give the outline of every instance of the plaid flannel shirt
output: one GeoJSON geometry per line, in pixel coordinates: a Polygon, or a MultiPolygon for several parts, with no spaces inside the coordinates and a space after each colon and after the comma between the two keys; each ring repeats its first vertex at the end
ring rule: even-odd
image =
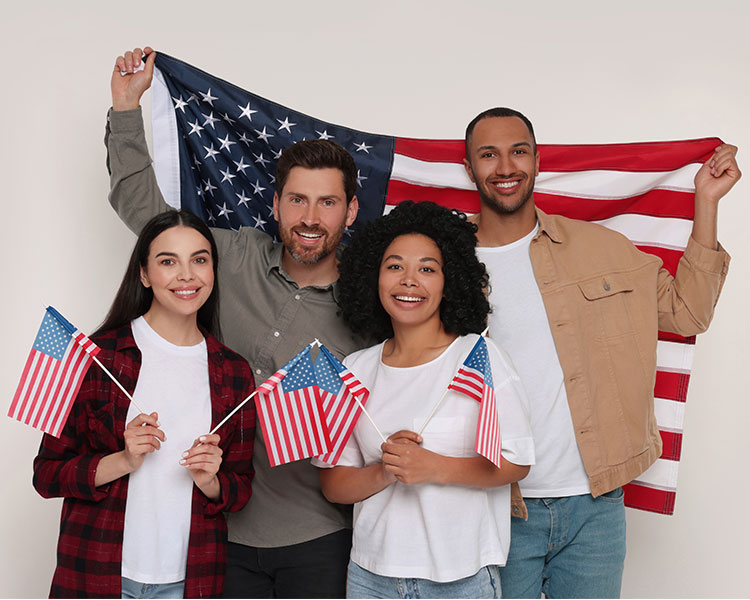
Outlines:
{"type": "MultiPolygon", "coordinates": [[[[42,497],[64,497],[56,565],[49,597],[120,597],[123,530],[129,478],[124,476],[98,488],[94,486],[94,478],[99,460],[104,456],[124,449],[124,432],[129,400],[97,365],[93,365],[86,375],[60,439],[44,434],[34,465],[34,487],[42,497]]],[[[221,596],[226,563],[227,530],[223,511],[237,511],[246,504],[251,494],[252,452],[255,429],[255,408],[251,401],[222,427],[220,445],[223,450],[223,460],[218,476],[221,486],[221,498],[213,503],[194,485],[185,584],[185,598],[221,596]]],[[[247,361],[206,334],[213,427],[254,389],[254,380],[247,361]]],[[[133,394],[141,365],[141,356],[129,326],[108,332],[94,340],[102,349],[98,357],[128,391],[133,394]]]]}

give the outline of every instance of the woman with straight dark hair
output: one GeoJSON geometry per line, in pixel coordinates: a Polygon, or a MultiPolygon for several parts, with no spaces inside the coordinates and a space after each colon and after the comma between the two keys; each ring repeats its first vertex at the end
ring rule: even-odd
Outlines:
{"type": "Polygon", "coordinates": [[[248,404],[215,434],[206,434],[254,389],[253,375],[245,360],[218,342],[217,249],[211,232],[202,221],[187,211],[168,211],[150,219],[139,236],[124,277],[108,315],[92,339],[101,349],[98,358],[131,394],[135,404],[96,366],[89,369],[60,438],[44,435],[34,466],[34,486],[42,497],[64,497],[57,556],[50,596],[148,598],[217,597],[222,594],[226,557],[227,533],[223,512],[240,510],[250,498],[255,415],[253,404],[248,404]],[[135,402],[150,413],[141,413],[135,402]]]}

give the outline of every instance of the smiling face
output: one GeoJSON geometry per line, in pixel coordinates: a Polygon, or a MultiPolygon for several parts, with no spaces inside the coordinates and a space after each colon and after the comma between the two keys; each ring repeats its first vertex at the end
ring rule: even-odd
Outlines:
{"type": "Polygon", "coordinates": [[[342,171],[334,168],[310,169],[295,166],[290,171],[280,195],[274,195],[274,215],[279,224],[280,237],[289,255],[296,261],[303,264],[315,264],[330,256],[334,259],[336,249],[340,243],[346,227],[352,224],[356,217],[358,207],[356,197],[347,204],[342,171]]]}
{"type": "Polygon", "coordinates": [[[535,151],[534,141],[525,123],[519,117],[487,117],[477,123],[467,143],[467,156],[464,162],[466,170],[471,180],[476,184],[482,204],[500,214],[512,214],[522,209],[533,195],[534,182],[539,168],[539,155],[535,151]]]}
{"type": "Polygon", "coordinates": [[[186,316],[197,315],[198,311],[208,299],[214,287],[214,271],[210,242],[200,233],[191,227],[177,226],[166,230],[153,239],[150,246],[146,265],[141,267],[141,281],[144,286],[153,289],[153,299],[150,311],[159,313],[186,316]]]}
{"type": "Polygon", "coordinates": [[[414,233],[400,236],[394,239],[385,251],[381,263],[378,282],[379,297],[381,304],[390,317],[395,330],[400,325],[418,325],[430,322],[440,322],[440,306],[443,295],[444,282],[442,253],[435,242],[425,235],[414,233]]]}

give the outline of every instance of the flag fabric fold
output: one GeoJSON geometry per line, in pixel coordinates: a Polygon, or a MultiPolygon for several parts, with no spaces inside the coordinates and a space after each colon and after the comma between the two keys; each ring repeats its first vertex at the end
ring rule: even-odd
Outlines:
{"type": "Polygon", "coordinates": [[[326,347],[322,345],[315,363],[315,370],[317,382],[317,389],[327,424],[331,445],[330,451],[319,456],[322,461],[332,465],[336,465],[347,442],[362,412],[361,406],[365,405],[369,395],[369,391],[350,370],[341,363],[326,347]]]}
{"type": "Polygon", "coordinates": [[[50,306],[46,311],[22,373],[21,379],[10,406],[8,416],[56,437],[60,436],[81,385],[84,376],[94,358],[101,349],[50,306]]]}
{"type": "Polygon", "coordinates": [[[475,451],[489,460],[500,469],[501,463],[501,438],[497,410],[496,398],[488,352],[484,337],[480,336],[465,360],[448,386],[449,389],[459,392],[480,403],[480,411],[477,424],[475,447],[475,451]]]}
{"type": "Polygon", "coordinates": [[[258,387],[259,392],[255,399],[258,418],[264,438],[271,466],[276,466],[322,454],[329,450],[329,442],[322,410],[315,390],[316,382],[310,351],[312,346],[308,345],[299,353],[258,387]]]}
{"type": "MultiPolygon", "coordinates": [[[[359,215],[353,229],[385,212],[403,200],[428,200],[472,214],[479,210],[479,195],[463,169],[464,140],[426,140],[371,134],[314,118],[246,91],[163,53],[157,55],[152,101],[155,170],[160,188],[169,205],[189,209],[214,226],[235,229],[250,225],[275,237],[279,234],[272,213],[275,166],[284,148],[301,139],[332,139],[352,153],[358,168],[359,215]]],[[[660,257],[673,275],[691,232],[694,204],[693,177],[721,141],[715,137],[695,140],[615,144],[539,145],[540,169],[534,192],[536,204],[547,212],[597,222],[622,233],[640,249],[660,257]]],[[[655,465],[626,488],[625,505],[666,514],[673,514],[682,437],[683,414],[692,360],[694,339],[659,332],[655,401],[657,421],[664,443],[664,453],[655,465]]]]}

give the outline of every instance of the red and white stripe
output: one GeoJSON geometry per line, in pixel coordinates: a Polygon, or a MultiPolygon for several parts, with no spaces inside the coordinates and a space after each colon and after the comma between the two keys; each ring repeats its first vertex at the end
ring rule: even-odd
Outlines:
{"type": "Polygon", "coordinates": [[[360,404],[364,407],[369,397],[369,390],[347,369],[339,373],[343,383],[336,395],[318,388],[323,411],[327,424],[331,446],[329,451],[319,457],[322,461],[332,465],[336,465],[362,411],[360,404]],[[355,398],[359,400],[358,404],[355,398]]]}
{"type": "MultiPolygon", "coordinates": [[[[694,175],[721,142],[717,137],[685,141],[591,145],[539,145],[540,171],[535,184],[534,197],[536,204],[546,212],[599,223],[625,235],[642,251],[658,256],[673,275],[691,232],[694,209],[694,175]]],[[[681,445],[684,408],[691,366],[694,339],[660,332],[655,391],[655,413],[664,445],[663,455],[655,465],[626,487],[626,505],[668,515],[673,513],[681,445]]],[[[469,213],[479,212],[479,197],[463,166],[464,142],[455,140],[422,140],[397,138],[393,165],[386,203],[386,212],[403,200],[428,200],[469,213]]]]}
{"type": "Polygon", "coordinates": [[[270,379],[260,386],[261,391],[256,398],[256,408],[266,442],[269,461],[272,467],[319,455],[327,451],[329,447],[327,434],[322,416],[321,408],[313,387],[306,387],[287,393],[283,392],[283,382],[279,382],[269,393],[267,384],[270,379]]]}
{"type": "Polygon", "coordinates": [[[65,424],[85,374],[92,360],[100,350],[90,339],[80,332],[76,332],[62,359],[58,360],[32,348],[23,370],[20,382],[9,409],[8,416],[58,438],[65,424]]]}
{"type": "Polygon", "coordinates": [[[475,451],[489,460],[499,468],[501,464],[501,438],[497,412],[496,399],[494,389],[490,386],[486,385],[482,373],[463,364],[447,388],[460,392],[481,403],[476,432],[475,451]]]}

